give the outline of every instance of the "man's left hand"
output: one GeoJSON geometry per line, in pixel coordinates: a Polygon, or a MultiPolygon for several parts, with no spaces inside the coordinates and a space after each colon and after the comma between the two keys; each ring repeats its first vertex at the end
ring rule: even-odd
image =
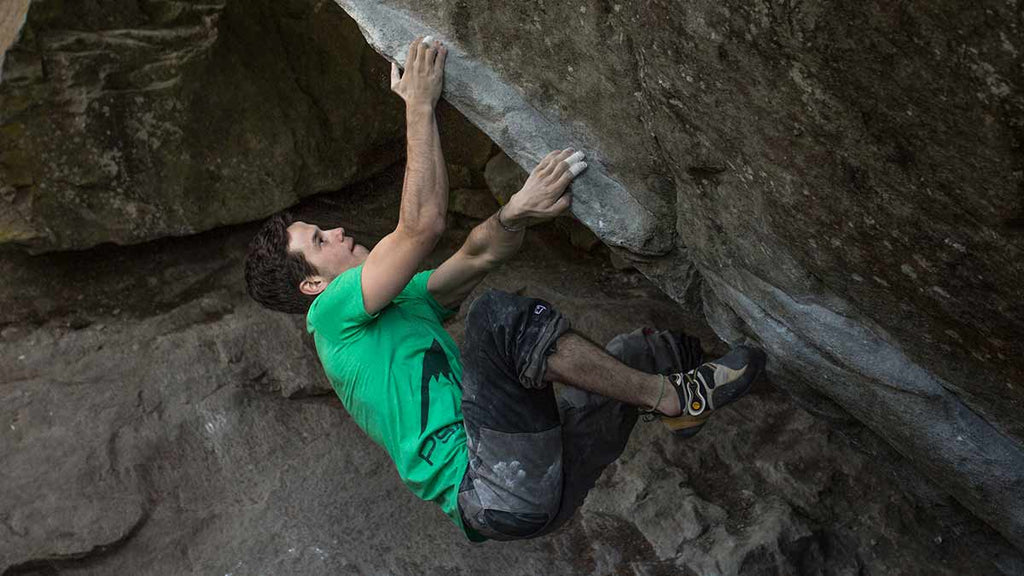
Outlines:
{"type": "Polygon", "coordinates": [[[407,106],[426,105],[435,106],[442,91],[444,67],[448,49],[439,41],[430,39],[429,44],[421,38],[416,38],[411,44],[408,51],[404,73],[400,73],[397,63],[392,63],[391,76],[391,89],[405,100],[407,106]]]}
{"type": "Polygon", "coordinates": [[[587,167],[582,152],[575,152],[570,148],[563,150],[557,150],[548,154],[531,173],[526,183],[509,201],[501,213],[501,223],[507,227],[515,228],[529,226],[555,218],[571,207],[572,195],[566,190],[572,180],[587,167]]]}

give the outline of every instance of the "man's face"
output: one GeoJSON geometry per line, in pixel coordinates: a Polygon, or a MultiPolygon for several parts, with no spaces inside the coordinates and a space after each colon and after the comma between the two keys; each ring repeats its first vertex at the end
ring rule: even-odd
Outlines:
{"type": "Polygon", "coordinates": [[[319,269],[320,275],[312,285],[305,282],[301,288],[303,292],[316,294],[323,290],[332,280],[343,272],[364,262],[370,251],[363,246],[356,244],[354,238],[344,234],[344,229],[339,227],[329,230],[321,230],[318,226],[298,221],[288,226],[289,242],[289,252],[302,253],[310,264],[319,269]]]}

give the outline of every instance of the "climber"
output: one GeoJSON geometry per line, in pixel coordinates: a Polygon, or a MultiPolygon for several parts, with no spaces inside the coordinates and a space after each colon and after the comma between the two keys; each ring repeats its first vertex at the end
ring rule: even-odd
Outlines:
{"type": "Polygon", "coordinates": [[[562,215],[571,205],[570,182],[586,168],[582,153],[569,149],[551,151],[531,172],[524,186],[496,213],[473,229],[462,247],[435,270],[415,272],[445,231],[448,183],[434,112],[441,93],[447,49],[442,42],[416,40],[409,46],[404,74],[392,64],[392,90],[406,102],[407,164],[397,227],[368,251],[341,227],[328,230],[281,215],[271,218],[254,238],[244,267],[248,293],[261,304],[283,312],[303,313],[328,379],[353,420],[391,457],[403,482],[419,497],[436,503],[473,541],[530,538],[553,531],[571,517],[604,469],[621,454],[640,410],[659,416],[681,437],[696,434],[710,415],[746,392],[764,364],[760,351],[740,346],[718,361],[703,362],[698,341],[672,333],[641,330],[619,337],[608,347],[618,359],[569,328],[569,321],[546,301],[490,290],[470,304],[462,352],[442,326],[486,275],[517,252],[528,227],[562,215]],[[556,398],[551,381],[565,384],[556,398]]]}

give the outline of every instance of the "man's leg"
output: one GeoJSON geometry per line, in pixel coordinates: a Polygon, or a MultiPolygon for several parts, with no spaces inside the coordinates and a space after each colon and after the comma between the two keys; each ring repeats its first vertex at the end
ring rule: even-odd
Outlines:
{"type": "Polygon", "coordinates": [[[663,414],[671,416],[678,415],[681,411],[678,396],[664,376],[642,372],[630,367],[611,356],[606,351],[577,333],[569,331],[557,340],[555,353],[548,357],[547,370],[547,379],[559,382],[645,409],[654,409],[663,414]]]}
{"type": "MultiPolygon", "coordinates": [[[[558,529],[569,521],[608,466],[620,457],[638,418],[638,412],[635,406],[577,387],[562,385],[558,399],[562,423],[563,469],[562,501],[557,515],[543,532],[549,533],[558,529]]],[[[670,374],[686,372],[698,366],[704,359],[699,340],[678,332],[658,331],[645,328],[615,337],[606,348],[609,354],[631,368],[654,374],[670,374]]]]}
{"type": "Polygon", "coordinates": [[[558,409],[552,388],[542,380],[549,351],[568,328],[568,322],[545,302],[489,290],[470,305],[462,351],[462,409],[466,432],[469,463],[458,497],[460,511],[467,526],[485,537],[500,540],[527,538],[540,534],[556,515],[562,496],[562,432],[558,409]]]}
{"type": "MultiPolygon", "coordinates": [[[[474,302],[469,312],[463,352],[463,409],[470,462],[459,495],[459,506],[468,525],[482,535],[497,539],[527,538],[545,534],[563,524],[581,503],[603,469],[620,455],[636,419],[635,406],[654,408],[664,414],[680,414],[682,387],[668,384],[662,376],[633,369],[577,334],[568,331],[568,321],[545,302],[490,290],[474,302]],[[569,385],[562,396],[559,413],[549,382],[555,380],[569,385]]],[[[705,396],[714,402],[703,381],[718,383],[723,405],[746,388],[728,385],[754,377],[759,367],[744,376],[746,369],[708,363],[687,373],[700,376],[705,396]]],[[[667,365],[677,373],[691,370],[700,361],[699,343],[692,339],[669,347],[680,359],[667,365]]]]}
{"type": "Polygon", "coordinates": [[[556,342],[557,350],[549,357],[547,378],[640,407],[654,410],[662,415],[662,421],[679,437],[690,437],[699,431],[713,410],[722,407],[744,396],[765,366],[765,355],[761,350],[747,346],[737,346],[721,358],[666,376],[638,371],[614,359],[597,346],[577,334],[568,333],[556,342]]]}

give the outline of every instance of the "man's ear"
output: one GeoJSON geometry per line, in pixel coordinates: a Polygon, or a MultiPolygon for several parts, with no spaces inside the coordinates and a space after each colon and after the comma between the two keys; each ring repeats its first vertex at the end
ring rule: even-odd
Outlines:
{"type": "Polygon", "coordinates": [[[326,288],[327,283],[321,276],[318,275],[314,276],[308,276],[299,284],[299,290],[304,294],[311,296],[319,295],[326,288]]]}

